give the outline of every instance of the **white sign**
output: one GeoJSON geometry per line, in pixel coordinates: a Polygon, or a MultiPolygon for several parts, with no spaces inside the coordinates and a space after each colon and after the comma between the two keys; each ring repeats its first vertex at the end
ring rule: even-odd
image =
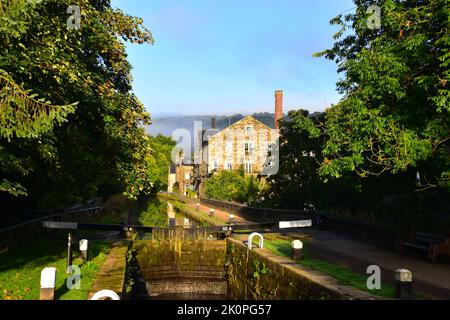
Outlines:
{"type": "Polygon", "coordinates": [[[56,268],[52,267],[45,267],[41,272],[41,279],[40,284],[41,288],[55,288],[56,280],[56,268]]]}
{"type": "Polygon", "coordinates": [[[312,226],[312,220],[299,220],[297,221],[280,221],[279,223],[279,227],[280,229],[291,228],[310,227],[312,226]]]}
{"type": "Polygon", "coordinates": [[[77,229],[77,223],[75,222],[63,222],[49,221],[45,221],[43,222],[43,226],[44,228],[55,229],[77,229]]]}
{"type": "Polygon", "coordinates": [[[79,250],[82,251],[87,251],[88,249],[88,240],[86,239],[82,239],[81,241],[80,239],[79,246],[79,250]]]}

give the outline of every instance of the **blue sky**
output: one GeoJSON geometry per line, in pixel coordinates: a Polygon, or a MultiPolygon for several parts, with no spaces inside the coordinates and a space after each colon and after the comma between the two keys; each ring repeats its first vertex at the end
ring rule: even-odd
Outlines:
{"type": "Polygon", "coordinates": [[[127,44],[129,60],[133,66],[134,91],[152,115],[156,117],[169,114],[200,115],[263,112],[274,112],[274,91],[280,89],[284,91],[284,112],[302,107],[314,111],[324,110],[326,105],[337,102],[340,97],[334,88],[339,76],[334,63],[323,58],[313,58],[311,54],[333,46],[332,36],[338,28],[329,25],[329,20],[338,14],[355,7],[351,0],[177,0],[113,0],[112,4],[131,15],[142,17],[146,26],[152,31],[155,41],[154,46],[127,44]]]}

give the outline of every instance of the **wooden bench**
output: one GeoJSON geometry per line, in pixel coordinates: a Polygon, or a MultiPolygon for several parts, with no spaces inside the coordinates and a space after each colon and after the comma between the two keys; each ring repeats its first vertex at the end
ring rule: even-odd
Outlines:
{"type": "Polygon", "coordinates": [[[399,239],[397,246],[397,250],[402,253],[404,253],[406,249],[419,251],[423,252],[427,254],[427,258],[429,263],[434,263],[437,256],[442,254],[445,255],[450,256],[450,235],[448,232],[447,236],[438,236],[431,234],[420,232],[410,231],[406,237],[399,239]]]}

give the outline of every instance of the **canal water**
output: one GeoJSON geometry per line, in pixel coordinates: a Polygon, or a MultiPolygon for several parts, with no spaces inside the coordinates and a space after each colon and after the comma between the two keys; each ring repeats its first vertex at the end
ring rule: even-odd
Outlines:
{"type": "Polygon", "coordinates": [[[178,203],[154,199],[143,205],[136,222],[144,226],[161,227],[150,234],[142,234],[133,242],[132,255],[128,262],[133,284],[132,289],[129,295],[131,299],[140,300],[226,300],[228,296],[228,283],[225,277],[225,256],[226,252],[225,241],[218,241],[215,237],[205,234],[192,236],[193,228],[201,225],[184,215],[178,208],[178,203]],[[167,226],[173,229],[166,230],[167,226]]]}

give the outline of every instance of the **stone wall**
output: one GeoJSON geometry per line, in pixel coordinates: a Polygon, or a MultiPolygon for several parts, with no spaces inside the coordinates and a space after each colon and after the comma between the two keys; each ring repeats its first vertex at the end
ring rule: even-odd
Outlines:
{"type": "Polygon", "coordinates": [[[377,298],[367,293],[350,287],[338,285],[337,280],[324,274],[310,270],[305,269],[291,260],[273,254],[266,250],[256,249],[249,250],[245,244],[241,241],[233,239],[227,239],[227,274],[230,299],[271,300],[344,300],[355,299],[372,300],[377,298]]]}

